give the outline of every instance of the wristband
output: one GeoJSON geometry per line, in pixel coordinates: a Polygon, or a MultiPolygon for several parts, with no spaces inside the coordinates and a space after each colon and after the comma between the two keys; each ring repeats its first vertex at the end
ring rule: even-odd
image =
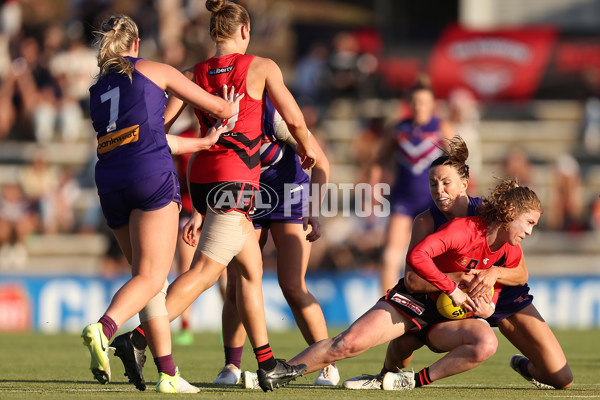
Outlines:
{"type": "Polygon", "coordinates": [[[458,284],[456,284],[455,288],[449,293],[448,294],[449,297],[453,296],[456,292],[458,289],[458,284]]]}

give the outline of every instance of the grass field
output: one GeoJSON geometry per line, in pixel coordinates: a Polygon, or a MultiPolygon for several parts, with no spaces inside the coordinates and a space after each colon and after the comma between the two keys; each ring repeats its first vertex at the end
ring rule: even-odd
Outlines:
{"type": "MultiPolygon", "coordinates": [[[[174,347],[174,358],[186,379],[203,389],[200,393],[192,396],[205,399],[240,398],[248,399],[270,397],[314,400],[317,396],[328,399],[366,398],[395,398],[399,396],[412,399],[475,399],[600,398],[600,330],[577,331],[556,331],[575,377],[575,385],[568,391],[539,390],[518,376],[508,365],[508,359],[517,351],[501,336],[498,352],[481,366],[466,373],[435,382],[432,386],[407,392],[367,391],[351,391],[338,386],[334,388],[314,388],[310,386],[316,375],[312,374],[301,378],[287,387],[271,393],[211,385],[223,362],[222,347],[217,333],[196,334],[194,345],[189,347],[174,347]]],[[[150,353],[145,374],[149,387],[146,392],[138,392],[126,381],[120,361],[111,354],[112,382],[108,385],[100,385],[93,380],[89,368],[89,354],[78,335],[2,334],[0,338],[0,353],[3,357],[0,372],[0,399],[62,399],[66,398],[87,399],[109,398],[128,399],[173,397],[153,392],[157,376],[150,353]]],[[[386,348],[378,347],[350,360],[337,362],[343,380],[364,373],[379,372],[386,348]]],[[[270,334],[270,338],[276,357],[290,358],[304,347],[300,334],[296,332],[270,334]]],[[[414,355],[413,366],[418,370],[434,361],[440,356],[422,348],[414,355]]],[[[242,368],[256,370],[256,365],[251,349],[248,345],[244,353],[242,368]]]]}

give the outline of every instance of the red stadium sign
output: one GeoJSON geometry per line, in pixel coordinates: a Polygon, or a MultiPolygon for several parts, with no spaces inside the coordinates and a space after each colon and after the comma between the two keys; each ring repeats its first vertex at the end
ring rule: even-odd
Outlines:
{"type": "Polygon", "coordinates": [[[6,332],[27,331],[31,330],[32,320],[32,306],[26,289],[18,284],[9,284],[0,285],[0,332],[6,332]]]}
{"type": "Polygon", "coordinates": [[[491,31],[481,31],[467,30],[453,24],[443,32],[433,49],[429,63],[429,73],[435,93],[440,97],[446,97],[453,90],[459,87],[471,89],[480,99],[522,100],[531,98],[537,89],[548,62],[557,36],[556,30],[548,27],[495,30],[491,31]]]}

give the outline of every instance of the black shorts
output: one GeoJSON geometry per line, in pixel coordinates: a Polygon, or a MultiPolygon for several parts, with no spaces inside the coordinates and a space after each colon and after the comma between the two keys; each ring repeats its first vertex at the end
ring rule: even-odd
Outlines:
{"type": "Polygon", "coordinates": [[[432,326],[447,319],[440,315],[437,309],[436,303],[427,294],[421,293],[417,293],[413,294],[409,293],[404,284],[404,277],[378,301],[384,301],[388,303],[411,320],[416,325],[407,332],[418,332],[429,326],[432,326]]]}
{"type": "Polygon", "coordinates": [[[208,207],[221,212],[237,211],[243,213],[250,220],[255,210],[255,194],[256,188],[249,183],[241,182],[216,182],[203,184],[195,183],[190,183],[190,194],[194,208],[200,213],[205,215],[208,207]]]}

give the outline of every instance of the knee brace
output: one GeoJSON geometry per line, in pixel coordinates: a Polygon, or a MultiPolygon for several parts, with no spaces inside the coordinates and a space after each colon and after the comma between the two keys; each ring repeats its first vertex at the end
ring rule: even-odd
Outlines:
{"type": "Polygon", "coordinates": [[[168,281],[166,279],[163,287],[148,303],[139,313],[140,322],[146,322],[155,318],[168,315],[166,307],[166,299],[167,289],[169,285],[168,281]]]}

